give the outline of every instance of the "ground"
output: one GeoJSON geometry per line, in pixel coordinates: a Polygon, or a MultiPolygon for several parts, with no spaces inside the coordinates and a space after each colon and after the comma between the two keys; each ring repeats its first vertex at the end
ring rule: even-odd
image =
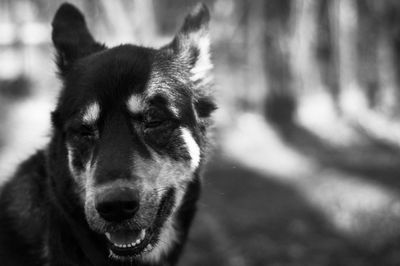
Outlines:
{"type": "Polygon", "coordinates": [[[393,242],[385,244],[377,249],[371,248],[366,244],[355,241],[336,231],[327,219],[314,208],[295,190],[286,185],[271,181],[276,178],[267,178],[249,169],[242,167],[231,161],[217,158],[210,166],[205,176],[205,183],[199,212],[184,256],[180,265],[217,265],[224,266],[295,265],[319,266],[324,265],[349,265],[353,266],[380,265],[400,265],[400,256],[397,252],[398,243],[393,242]]]}
{"type": "Polygon", "coordinates": [[[203,194],[198,215],[181,265],[222,265],[236,266],[281,265],[312,266],[331,265],[337,266],[400,265],[399,245],[399,196],[398,191],[400,167],[399,152],[393,145],[387,145],[381,140],[373,139],[369,136],[357,136],[359,145],[338,148],[328,144],[311,132],[298,126],[287,126],[274,131],[262,118],[252,115],[244,115],[237,127],[223,132],[218,140],[221,147],[214,155],[205,174],[203,194]]]}

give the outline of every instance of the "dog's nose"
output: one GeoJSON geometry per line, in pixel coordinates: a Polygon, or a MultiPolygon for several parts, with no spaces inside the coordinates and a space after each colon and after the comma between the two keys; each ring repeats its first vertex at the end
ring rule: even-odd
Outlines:
{"type": "Polygon", "coordinates": [[[110,189],[100,193],[96,195],[95,200],[95,207],[102,218],[108,221],[113,222],[117,222],[131,218],[135,215],[139,208],[140,203],[138,192],[132,189],[128,188],[119,188],[117,189],[110,189]]]}

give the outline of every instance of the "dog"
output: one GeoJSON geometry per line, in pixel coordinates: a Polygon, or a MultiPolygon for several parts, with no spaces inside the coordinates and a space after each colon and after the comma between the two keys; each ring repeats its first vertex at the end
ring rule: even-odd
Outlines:
{"type": "Polygon", "coordinates": [[[187,237],[201,189],[201,173],[209,146],[209,135],[213,111],[217,108],[212,93],[212,68],[208,27],[210,18],[209,9],[203,4],[199,4],[186,17],[181,28],[170,43],[158,49],[125,44],[110,48],[96,41],[89,31],[82,13],[73,5],[64,2],[58,9],[52,23],[52,38],[56,54],[56,63],[62,87],[55,110],[51,114],[52,127],[49,143],[20,165],[13,176],[1,187],[0,202],[0,264],[4,266],[39,266],[82,265],[87,266],[116,265],[176,265],[187,237]]]}

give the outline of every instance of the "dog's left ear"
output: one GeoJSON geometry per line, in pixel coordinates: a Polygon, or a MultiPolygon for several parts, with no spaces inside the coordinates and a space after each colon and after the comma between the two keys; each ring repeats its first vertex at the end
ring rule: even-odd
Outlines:
{"type": "Polygon", "coordinates": [[[68,3],[64,3],[59,8],[54,17],[52,24],[53,29],[52,32],[52,39],[57,52],[57,64],[62,75],[64,74],[73,63],[77,59],[97,51],[104,49],[104,45],[98,43],[94,40],[87,27],[83,14],[73,5],[68,3]]]}
{"type": "Polygon", "coordinates": [[[177,60],[182,64],[188,67],[190,74],[190,78],[193,83],[195,100],[194,105],[198,115],[201,118],[208,118],[216,108],[213,98],[210,94],[212,93],[210,89],[212,81],[212,75],[211,71],[213,67],[210,55],[210,39],[209,32],[210,12],[205,4],[200,3],[186,16],[183,25],[171,44],[174,53],[177,60]]]}
{"type": "Polygon", "coordinates": [[[201,83],[210,78],[212,66],[210,55],[210,47],[209,28],[210,14],[208,9],[205,4],[200,3],[186,16],[183,25],[178,33],[175,37],[172,43],[172,47],[179,60],[184,62],[181,62],[189,66],[192,81],[201,83]]]}

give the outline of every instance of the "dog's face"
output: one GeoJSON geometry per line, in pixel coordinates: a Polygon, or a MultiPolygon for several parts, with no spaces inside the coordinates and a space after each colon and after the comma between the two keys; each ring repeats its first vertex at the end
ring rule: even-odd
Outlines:
{"type": "Polygon", "coordinates": [[[216,108],[206,90],[210,84],[210,68],[208,29],[209,14],[205,5],[199,5],[186,18],[182,28],[171,43],[159,49],[153,49],[129,45],[108,48],[96,42],[88,31],[83,15],[72,5],[63,4],[56,14],[53,23],[53,41],[57,51],[57,63],[64,86],[53,119],[55,131],[62,135],[65,148],[65,160],[85,210],[86,219],[91,229],[107,238],[111,257],[120,260],[136,259],[148,261],[158,261],[177,238],[174,226],[174,216],[181,203],[185,189],[192,180],[202,163],[210,114],[216,108]]]}

